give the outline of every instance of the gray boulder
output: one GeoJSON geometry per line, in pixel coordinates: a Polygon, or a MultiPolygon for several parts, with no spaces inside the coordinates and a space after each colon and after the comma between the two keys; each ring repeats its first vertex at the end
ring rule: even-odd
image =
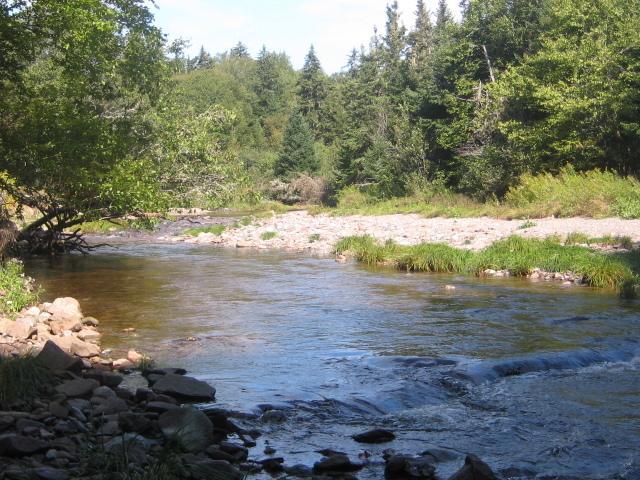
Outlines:
{"type": "Polygon", "coordinates": [[[96,380],[80,378],[78,379],[70,380],[61,384],[56,387],[56,392],[66,395],[68,397],[88,397],[99,384],[96,380]]]}
{"type": "Polygon", "coordinates": [[[494,473],[488,465],[477,457],[476,455],[471,454],[466,456],[464,466],[448,479],[451,480],[498,480],[494,473]]]}
{"type": "Polygon", "coordinates": [[[21,457],[34,454],[49,449],[49,444],[40,440],[35,438],[12,434],[8,434],[0,436],[0,456],[11,457],[21,457]]]}
{"type": "Polygon", "coordinates": [[[194,378],[175,374],[166,374],[158,378],[152,386],[152,390],[157,393],[166,394],[181,399],[189,401],[210,401],[214,399],[216,390],[205,382],[198,380],[194,378]]]}
{"type": "Polygon", "coordinates": [[[421,480],[436,480],[435,468],[426,457],[413,457],[406,455],[392,455],[387,461],[385,468],[385,479],[390,480],[406,480],[410,479],[421,480]]]}
{"type": "Polygon", "coordinates": [[[53,371],[62,371],[67,370],[75,372],[79,372],[82,368],[83,364],[81,360],[70,355],[63,350],[55,343],[51,341],[47,341],[41,351],[37,356],[37,359],[40,364],[53,371]]]}
{"type": "Polygon", "coordinates": [[[213,424],[204,413],[191,407],[183,407],[174,410],[170,410],[162,414],[159,418],[159,426],[163,434],[166,438],[175,440],[186,450],[190,452],[199,452],[203,451],[212,443],[213,435],[213,424]]]}

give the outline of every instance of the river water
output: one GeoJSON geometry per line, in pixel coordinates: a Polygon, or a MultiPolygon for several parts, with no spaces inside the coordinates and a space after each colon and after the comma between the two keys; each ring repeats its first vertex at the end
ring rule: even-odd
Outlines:
{"type": "Polygon", "coordinates": [[[260,426],[266,432],[254,452],[258,458],[267,441],[289,463],[311,464],[321,457],[315,450],[329,448],[347,452],[355,461],[364,449],[349,436],[375,426],[396,431],[397,441],[367,448],[371,465],[357,475],[361,478],[381,478],[382,452],[386,448],[413,455],[428,450],[439,459],[438,471],[443,479],[462,465],[465,453],[475,453],[507,478],[640,479],[640,303],[595,290],[521,281],[405,273],[280,252],[257,252],[197,246],[148,244],[103,248],[93,255],[32,260],[27,269],[47,289],[46,297],[71,296],[79,299],[85,313],[101,320],[102,346],[116,351],[133,347],[152,356],[160,366],[179,366],[216,387],[218,404],[242,411],[256,411],[256,405],[267,403],[285,410],[286,422],[260,426]],[[126,327],[136,327],[135,335],[122,332],[126,327]],[[456,285],[456,290],[444,290],[446,284],[456,285]]]}

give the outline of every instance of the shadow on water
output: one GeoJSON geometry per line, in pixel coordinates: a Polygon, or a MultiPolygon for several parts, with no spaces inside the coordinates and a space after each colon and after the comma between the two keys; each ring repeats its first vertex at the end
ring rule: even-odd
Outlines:
{"type": "MultiPolygon", "coordinates": [[[[445,474],[458,466],[465,451],[478,453],[495,466],[522,474],[571,475],[586,478],[637,478],[640,422],[640,376],[638,372],[640,304],[590,289],[513,280],[488,280],[446,275],[408,274],[277,252],[237,251],[179,245],[127,245],[88,256],[31,260],[27,270],[44,285],[48,297],[68,295],[78,298],[87,313],[100,319],[104,347],[123,350],[132,346],[155,357],[160,365],[181,366],[217,386],[219,403],[246,410],[266,401],[287,406],[288,422],[271,428],[270,443],[291,462],[313,463],[318,448],[334,448],[355,455],[363,449],[348,438],[352,433],[374,426],[387,426],[399,434],[392,445],[369,449],[375,459],[384,447],[415,454],[431,448],[443,455],[439,470],[445,474]],[[135,335],[122,332],[128,326],[137,328],[135,335]],[[443,289],[445,283],[457,286],[453,291],[443,289]]],[[[359,477],[379,478],[379,461],[359,477]]]]}

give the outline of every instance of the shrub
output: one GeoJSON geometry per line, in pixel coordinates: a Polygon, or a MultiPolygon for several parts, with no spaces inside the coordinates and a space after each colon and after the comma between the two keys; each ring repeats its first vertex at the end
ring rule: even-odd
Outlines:
{"type": "Polygon", "coordinates": [[[35,287],[33,279],[29,277],[25,276],[23,266],[20,261],[12,259],[6,262],[4,266],[0,266],[0,313],[15,314],[24,308],[37,302],[39,294],[39,289],[35,287]]]}
{"type": "Polygon", "coordinates": [[[51,383],[53,379],[50,372],[38,362],[36,358],[31,356],[23,356],[25,357],[8,358],[0,357],[0,407],[5,408],[16,402],[27,402],[32,399],[40,392],[44,385],[51,383]]]}

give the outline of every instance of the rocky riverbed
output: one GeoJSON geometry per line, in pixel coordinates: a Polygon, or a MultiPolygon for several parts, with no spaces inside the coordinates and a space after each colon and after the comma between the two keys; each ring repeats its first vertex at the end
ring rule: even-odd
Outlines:
{"type": "Polygon", "coordinates": [[[233,226],[230,220],[204,216],[190,219],[188,226],[195,227],[218,223],[226,224],[227,228],[219,236],[212,233],[201,233],[195,236],[180,235],[181,231],[167,232],[162,236],[162,240],[202,244],[217,244],[228,247],[306,251],[320,255],[330,254],[338,241],[343,237],[355,235],[370,235],[382,241],[390,240],[403,245],[412,245],[424,242],[442,242],[453,246],[479,250],[500,239],[516,234],[526,237],[541,238],[557,235],[563,238],[572,233],[582,233],[590,237],[617,236],[628,237],[637,244],[640,240],[640,220],[572,218],[546,218],[533,221],[515,220],[504,220],[492,218],[427,218],[414,214],[404,214],[377,216],[331,216],[326,214],[312,215],[305,211],[296,211],[253,220],[251,224],[233,226]]]}
{"type": "MultiPolygon", "coordinates": [[[[127,359],[112,359],[99,346],[98,320],[83,315],[77,300],[67,297],[26,309],[14,319],[0,319],[0,343],[3,357],[28,354],[35,355],[36,368],[47,369],[49,381],[41,385],[39,396],[12,402],[0,412],[0,480],[64,480],[74,478],[107,479],[116,478],[205,479],[282,478],[351,479],[372,463],[384,463],[384,477],[390,479],[435,479],[438,459],[430,450],[421,455],[405,455],[386,448],[380,459],[372,458],[365,445],[391,442],[396,438],[392,431],[375,428],[352,437],[364,446],[357,459],[330,449],[318,450],[318,461],[311,465],[291,464],[265,441],[263,451],[255,451],[262,426],[277,424],[286,419],[286,413],[272,405],[264,404],[255,413],[237,412],[214,407],[216,388],[189,375],[181,368],[152,368],[149,360],[134,351],[130,351],[127,359]],[[148,386],[134,389],[122,387],[125,376],[137,367],[148,386]]],[[[489,466],[473,455],[468,455],[460,469],[449,480],[487,480],[497,478],[489,466]]]]}

